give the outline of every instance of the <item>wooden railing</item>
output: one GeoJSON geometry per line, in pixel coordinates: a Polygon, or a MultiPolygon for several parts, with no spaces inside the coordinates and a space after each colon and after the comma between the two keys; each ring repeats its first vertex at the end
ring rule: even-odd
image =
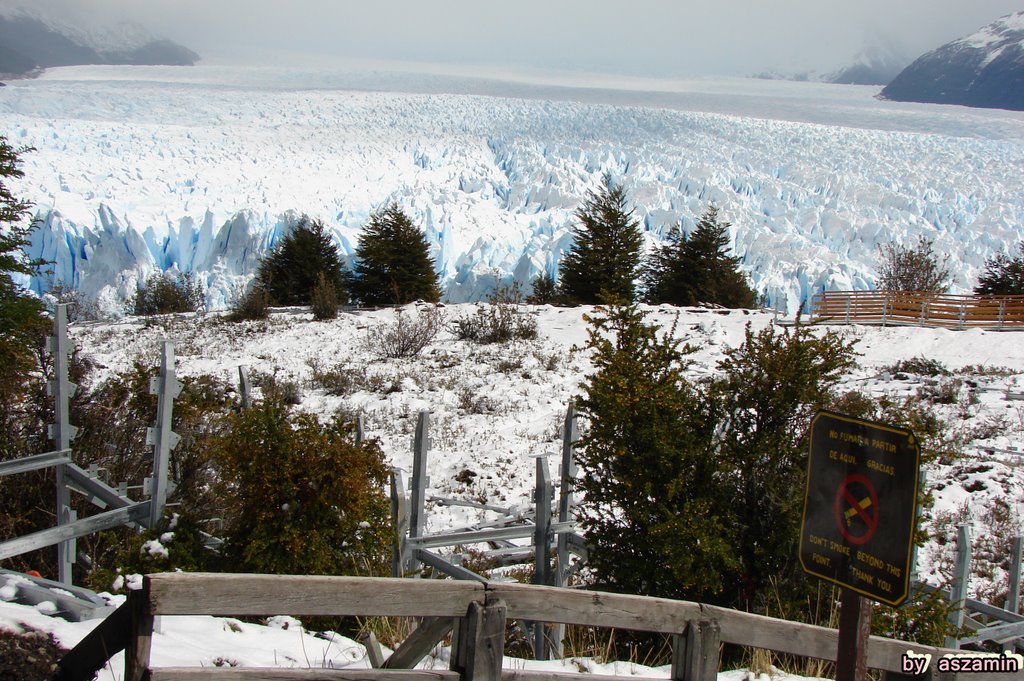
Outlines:
{"type": "Polygon", "coordinates": [[[986,296],[933,294],[903,291],[827,291],[815,294],[811,302],[811,321],[825,323],[846,323],[892,325],[916,325],[955,328],[1024,329],[1024,296],[986,296]]]}
{"type": "MultiPolygon", "coordinates": [[[[561,623],[672,634],[671,678],[676,681],[710,681],[717,678],[720,643],[731,643],[831,661],[836,660],[837,630],[685,601],[506,583],[378,578],[179,573],[147,575],[141,588],[61,660],[57,678],[63,681],[87,680],[116,653],[126,650],[123,681],[211,681],[219,679],[333,679],[343,681],[561,681],[626,680],[613,677],[501,669],[506,619],[561,623]],[[411,636],[377,669],[327,669],[189,668],[149,666],[155,615],[255,616],[280,613],[310,616],[370,615],[424,618],[411,636]],[[410,670],[453,630],[451,670],[410,670]]],[[[901,656],[908,651],[932,654],[934,660],[954,651],[871,636],[867,650],[868,667],[897,674],[902,671],[901,656]]]]}

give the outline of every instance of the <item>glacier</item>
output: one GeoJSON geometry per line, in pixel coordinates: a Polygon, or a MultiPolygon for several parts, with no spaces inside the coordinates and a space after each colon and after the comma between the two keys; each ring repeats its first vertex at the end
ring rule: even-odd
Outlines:
{"type": "Polygon", "coordinates": [[[23,155],[24,178],[11,184],[15,194],[33,202],[36,224],[29,255],[52,263],[45,271],[21,282],[39,294],[58,283],[76,288],[108,309],[117,309],[150,273],[172,269],[194,272],[206,287],[209,307],[222,308],[254,275],[261,257],[302,213],[323,220],[346,258],[352,259],[362,226],[374,209],[395,199],[425,231],[449,302],[477,301],[500,283],[557,273],[558,261],[570,246],[574,210],[605,173],[626,186],[650,248],[678,223],[687,231],[711,202],[732,225],[733,250],[768,306],[793,314],[818,290],[873,288],[881,244],[931,238],[954,267],[953,291],[970,291],[987,257],[1014,250],[1024,236],[1024,113],[878,101],[877,88],[737,79],[628,83],[611,86],[389,71],[322,71],[202,66],[193,67],[67,67],[0,88],[0,131],[14,144],[35,148],[23,155]]]}

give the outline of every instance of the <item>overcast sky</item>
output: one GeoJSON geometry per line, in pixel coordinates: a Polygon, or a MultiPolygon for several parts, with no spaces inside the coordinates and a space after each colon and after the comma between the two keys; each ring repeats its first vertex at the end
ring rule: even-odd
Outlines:
{"type": "Polygon", "coordinates": [[[382,60],[420,61],[535,69],[577,70],[650,76],[684,76],[710,74],[746,75],[767,70],[790,72],[811,70],[828,71],[849,63],[866,42],[892,43],[910,59],[1011,12],[1024,9],[1024,0],[739,0],[511,0],[503,2],[484,0],[117,0],[33,0],[37,3],[136,21],[199,52],[209,61],[272,61],[328,56],[382,60]]]}

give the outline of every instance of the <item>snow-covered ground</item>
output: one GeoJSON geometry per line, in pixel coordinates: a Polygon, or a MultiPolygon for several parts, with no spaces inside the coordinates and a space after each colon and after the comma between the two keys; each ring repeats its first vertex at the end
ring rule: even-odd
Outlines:
{"type": "Polygon", "coordinates": [[[879,245],[894,241],[913,244],[922,235],[952,257],[955,290],[971,289],[987,256],[1012,249],[1024,236],[1024,113],[877,101],[876,88],[757,80],[627,81],[594,78],[573,83],[378,71],[308,71],[201,67],[78,67],[49,70],[41,79],[12,82],[0,90],[0,131],[17,144],[31,145],[16,193],[34,202],[44,226],[35,239],[32,254],[55,263],[52,274],[31,282],[38,291],[60,281],[112,305],[132,293],[139,277],[171,267],[199,272],[214,307],[225,305],[235,287],[252,277],[258,260],[297,213],[323,219],[349,256],[369,213],[390,199],[397,199],[425,229],[450,302],[479,300],[499,280],[527,280],[544,271],[553,274],[570,240],[574,209],[606,172],[626,185],[651,244],[682,220],[685,229],[713,202],[734,226],[734,247],[756,288],[773,305],[791,313],[821,288],[870,288],[875,280],[879,245]]]}
{"type": "MultiPolygon", "coordinates": [[[[429,495],[449,496],[507,507],[530,508],[536,455],[548,455],[553,471],[557,464],[565,405],[580,393],[580,383],[591,369],[586,352],[572,349],[585,343],[587,327],[582,318],[591,308],[523,307],[539,324],[538,340],[479,347],[443,331],[416,359],[380,360],[367,340],[373,328],[394,321],[394,309],[343,314],[336,320],[318,323],[302,310],[276,312],[267,323],[224,324],[216,315],[181,315],[148,322],[130,317],[117,322],[72,325],[71,336],[99,366],[97,380],[128,368],[136,357],[156,365],[162,339],[174,340],[180,375],[211,374],[235,383],[238,366],[298,383],[302,391],[302,409],[327,417],[339,410],[364,413],[367,435],[380,440],[390,463],[408,472],[411,467],[411,441],[417,412],[431,411],[432,445],[428,463],[429,495]],[[313,384],[313,367],[327,369],[336,366],[362,372],[364,388],[346,396],[332,396],[313,384]],[[465,469],[478,473],[469,483],[455,479],[465,469]]],[[[931,466],[927,481],[937,500],[931,517],[962,512],[979,539],[991,533],[986,512],[997,499],[1009,504],[1012,529],[1018,530],[1024,487],[1020,456],[1005,452],[1024,450],[1024,401],[1007,400],[1007,393],[1024,393],[1024,347],[1017,332],[833,326],[858,341],[859,367],[843,380],[843,388],[896,396],[938,391],[946,381],[952,385],[953,403],[935,406],[968,441],[964,459],[931,466]],[[955,374],[932,385],[927,377],[890,373],[893,363],[918,357],[937,360],[955,374]]],[[[296,630],[265,629],[247,625],[238,633],[224,620],[189,618],[169,621],[154,643],[154,664],[211,664],[217,656],[248,664],[320,665],[325,660],[364,665],[361,649],[349,640],[301,639],[296,630]]],[[[756,330],[775,322],[771,312],[686,309],[648,306],[649,320],[667,328],[678,313],[677,334],[697,347],[689,373],[695,378],[713,372],[725,349],[741,343],[746,323],[756,330]]],[[[69,645],[79,640],[89,625],[68,625],[17,606],[0,604],[0,623],[20,621],[54,631],[69,645]]],[[[443,531],[494,518],[485,511],[428,503],[427,532],[443,531]]],[[[942,559],[942,548],[933,542],[918,553],[919,575],[934,582],[942,559]]],[[[1005,576],[998,570],[990,579],[971,581],[972,593],[983,597],[1005,576]]],[[[444,306],[448,320],[475,313],[475,305],[444,306]]],[[[665,675],[665,671],[640,669],[637,673],[665,675]]],[[[739,679],[723,672],[721,679],[739,679]]]]}

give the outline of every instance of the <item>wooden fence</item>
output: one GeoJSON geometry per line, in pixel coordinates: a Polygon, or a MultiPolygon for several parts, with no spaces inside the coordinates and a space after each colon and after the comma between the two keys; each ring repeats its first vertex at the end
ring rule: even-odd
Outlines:
{"type": "Polygon", "coordinates": [[[812,322],[893,325],[917,325],[949,328],[1024,329],[1024,296],[987,296],[935,294],[901,291],[826,291],[813,295],[810,313],[812,322]]]}
{"type": "MultiPolygon", "coordinates": [[[[61,660],[57,677],[61,681],[85,681],[113,655],[125,649],[124,681],[181,681],[313,679],[348,681],[571,681],[624,681],[631,678],[502,669],[506,619],[527,620],[663,633],[672,636],[672,681],[711,681],[717,678],[721,642],[834,661],[838,642],[836,630],[685,601],[510,583],[349,577],[180,573],[147,575],[141,588],[61,660]],[[371,615],[425,618],[389,658],[377,661],[374,669],[309,669],[149,667],[154,617],[164,615],[256,616],[284,613],[302,616],[371,615]],[[411,670],[451,631],[453,636],[450,671],[411,670]]],[[[901,656],[909,650],[938,657],[955,651],[871,636],[867,652],[868,667],[889,672],[888,679],[902,678],[901,656]]],[[[995,678],[984,673],[977,678],[995,678]]]]}

